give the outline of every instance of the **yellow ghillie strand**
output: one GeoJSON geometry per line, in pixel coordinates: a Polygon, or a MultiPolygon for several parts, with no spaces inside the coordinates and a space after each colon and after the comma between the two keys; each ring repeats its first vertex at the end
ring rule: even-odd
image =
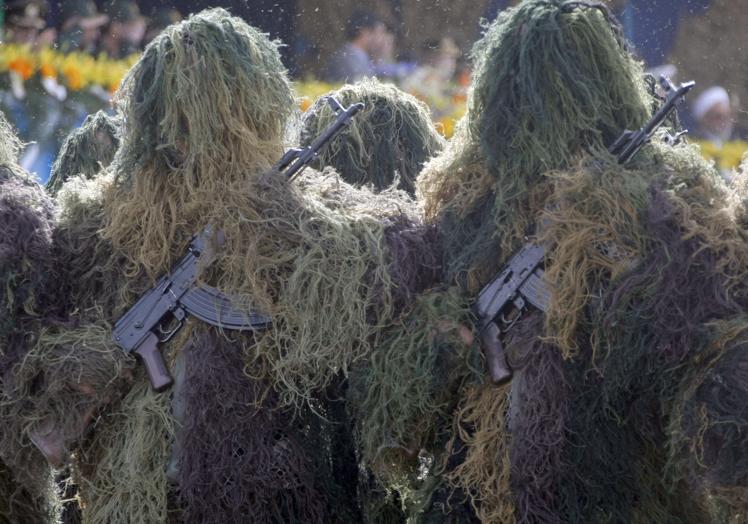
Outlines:
{"type": "Polygon", "coordinates": [[[508,407],[507,387],[497,387],[490,384],[473,386],[464,392],[455,419],[455,437],[467,447],[465,460],[446,476],[454,486],[462,488],[471,495],[472,504],[481,522],[492,524],[505,523],[512,524],[514,520],[514,506],[510,491],[510,465],[508,451],[508,442],[503,428],[508,407]]]}
{"type": "Polygon", "coordinates": [[[169,522],[167,501],[168,489],[166,470],[175,429],[170,411],[170,401],[168,395],[154,393],[143,376],[138,376],[133,387],[123,399],[120,408],[106,414],[97,423],[94,428],[95,436],[89,446],[84,446],[79,457],[79,468],[86,474],[79,480],[84,506],[84,522],[169,522]]]}

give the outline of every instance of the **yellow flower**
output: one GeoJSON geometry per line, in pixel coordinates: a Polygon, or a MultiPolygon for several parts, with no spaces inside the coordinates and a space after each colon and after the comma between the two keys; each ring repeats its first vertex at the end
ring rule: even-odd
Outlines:
{"type": "Polygon", "coordinates": [[[702,156],[709,160],[713,160],[717,168],[723,170],[728,170],[736,168],[740,165],[743,156],[748,150],[748,142],[740,140],[731,141],[723,144],[720,148],[713,142],[703,140],[695,142],[700,146],[702,156]]]}
{"type": "Polygon", "coordinates": [[[63,68],[62,72],[65,77],[66,83],[69,88],[73,90],[80,90],[83,86],[83,78],[81,73],[79,69],[72,63],[67,63],[63,68]]]}

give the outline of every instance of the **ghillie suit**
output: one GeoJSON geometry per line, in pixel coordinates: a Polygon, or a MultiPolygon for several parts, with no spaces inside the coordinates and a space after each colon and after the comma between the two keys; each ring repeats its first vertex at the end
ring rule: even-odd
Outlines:
{"type": "Polygon", "coordinates": [[[73,130],[65,140],[52,167],[50,178],[46,185],[47,192],[55,196],[66,180],[79,175],[86,179],[91,179],[110,164],[119,145],[119,131],[120,123],[117,116],[112,116],[101,110],[94,114],[87,117],[80,128],[73,130]]]}
{"type": "MultiPolygon", "coordinates": [[[[347,185],[335,174],[308,170],[295,183],[265,172],[282,154],[295,101],[275,44],[240,20],[219,9],[201,13],[167,29],[153,41],[124,80],[118,95],[122,124],[121,145],[110,168],[92,180],[72,179],[60,189],[61,224],[55,236],[56,271],[69,288],[58,299],[67,322],[42,332],[37,357],[68,352],[54,361],[59,366],[75,364],[92,347],[101,348],[85,383],[91,400],[110,400],[81,439],[63,439],[76,467],[85,522],[162,522],[170,520],[229,522],[250,514],[256,522],[350,522],[360,520],[355,488],[357,467],[341,467],[329,414],[336,409],[324,395],[375,345],[378,334],[424,285],[422,276],[438,266],[434,254],[414,252],[431,243],[409,233],[418,228],[412,202],[393,189],[379,195],[347,185]],[[226,236],[216,260],[201,278],[231,296],[236,307],[262,311],[273,318],[272,328],[257,334],[225,332],[191,321],[161,350],[178,381],[172,395],[152,392],[140,367],[130,373],[133,361],[108,342],[112,323],[185,252],[191,237],[209,224],[226,236]],[[115,392],[130,380],[133,384],[123,398],[115,392]]],[[[52,428],[72,406],[81,406],[80,391],[60,392],[55,402],[52,428]]],[[[84,411],[75,420],[90,420],[90,411],[84,411]]]]}
{"type": "Polygon", "coordinates": [[[16,383],[12,371],[26,356],[29,345],[34,343],[33,334],[44,319],[50,265],[51,237],[55,221],[54,206],[37,182],[17,165],[17,157],[21,145],[4,117],[0,115],[0,418],[3,422],[0,432],[0,522],[39,522],[52,513],[51,500],[46,495],[50,485],[50,471],[43,457],[24,434],[25,427],[10,416],[24,400],[14,394],[16,383]]]}
{"type": "MultiPolygon", "coordinates": [[[[429,115],[428,108],[414,97],[391,85],[370,78],[351,85],[346,85],[328,94],[334,96],[344,106],[363,101],[365,106],[342,135],[319,155],[318,167],[331,166],[337,170],[346,181],[356,186],[370,186],[379,191],[389,188],[397,179],[397,187],[412,195],[415,191],[415,179],[425,162],[443,149],[444,141],[437,131],[429,115]]],[[[302,116],[301,143],[307,145],[334,120],[335,114],[323,96],[302,116]]]]}
{"type": "MultiPolygon", "coordinates": [[[[640,65],[629,55],[616,24],[603,6],[569,1],[528,0],[499,16],[474,49],[475,75],[466,113],[446,151],[426,166],[418,186],[428,221],[440,227],[447,283],[457,288],[449,292],[467,304],[530,237],[546,247],[545,276],[553,292],[548,313],[526,312],[503,339],[515,376],[509,385],[500,387],[478,380],[471,372],[472,352],[459,352],[449,368],[433,364],[450,353],[432,345],[421,344],[416,367],[387,361],[398,354],[385,352],[375,401],[386,420],[384,435],[371,440],[370,449],[401,449],[412,458],[420,453],[412,439],[447,426],[453,413],[452,456],[441,460],[447,486],[465,492],[482,522],[719,522],[744,516],[748,479],[744,460],[748,414],[739,398],[744,394],[748,254],[742,196],[729,193],[711,167],[689,146],[670,147],[657,139],[624,168],[606,149],[626,129],[637,129],[645,123],[657,101],[640,65]],[[402,406],[435,406],[444,390],[424,390],[401,404],[391,385],[428,384],[447,369],[458,393],[446,399],[441,417],[425,419],[419,410],[401,415],[402,406]]],[[[434,330],[444,313],[418,316],[412,325],[434,330]]],[[[403,340],[420,330],[404,328],[403,340]]]]}
{"type": "MultiPolygon", "coordinates": [[[[426,107],[413,97],[390,85],[373,80],[365,80],[330,93],[344,106],[361,101],[365,106],[339,138],[320,154],[319,166],[333,166],[343,179],[353,185],[369,187],[378,191],[386,190],[398,179],[398,187],[413,195],[415,178],[425,161],[443,149],[444,142],[434,127],[426,107]]],[[[361,460],[367,466],[372,465],[370,458],[373,451],[352,441],[352,432],[361,435],[368,431],[384,431],[376,422],[378,406],[361,405],[362,395],[380,357],[380,349],[397,343],[385,335],[370,357],[355,367],[351,384],[339,383],[347,391],[348,409],[330,410],[341,416],[335,420],[342,428],[337,433],[337,447],[355,447],[358,452],[353,461],[361,460]]],[[[392,267],[396,281],[407,283],[404,289],[412,291],[425,289],[438,280],[440,268],[436,259],[416,267],[406,257],[423,256],[434,251],[438,241],[434,226],[409,225],[404,223],[405,228],[394,228],[386,234],[396,261],[392,267]]],[[[409,509],[401,506],[411,504],[393,491],[379,485],[374,475],[362,467],[359,493],[364,520],[368,522],[404,522],[409,509]]],[[[308,144],[334,120],[334,113],[323,96],[302,117],[301,144],[308,144]]],[[[398,309],[411,308],[414,296],[403,296],[398,301],[398,309]]],[[[403,374],[406,378],[410,369],[403,369],[403,374]]],[[[334,399],[335,395],[328,393],[327,398],[334,399]]]]}

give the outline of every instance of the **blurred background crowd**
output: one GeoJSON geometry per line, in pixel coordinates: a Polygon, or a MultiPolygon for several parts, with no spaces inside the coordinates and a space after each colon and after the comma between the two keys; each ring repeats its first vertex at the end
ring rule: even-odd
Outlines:
{"type": "MultiPolygon", "coordinates": [[[[100,109],[111,110],[111,99],[122,77],[144,47],[160,30],[191,12],[214,6],[225,7],[284,42],[283,57],[298,86],[300,110],[306,109],[315,98],[342,84],[370,76],[390,81],[426,102],[441,131],[449,137],[464,109],[470,77],[469,56],[471,45],[480,35],[482,19],[492,19],[515,0],[374,0],[364,3],[354,0],[153,0],[2,0],[2,44],[0,48],[0,106],[26,143],[21,164],[44,182],[63,139],[89,115],[100,109]]],[[[696,79],[697,88],[682,115],[693,139],[701,142],[704,155],[713,158],[725,177],[730,177],[747,149],[748,113],[741,107],[741,100],[748,100],[748,59],[744,47],[748,13],[741,2],[726,0],[608,0],[608,4],[622,23],[623,30],[648,69],[655,75],[665,74],[677,81],[696,79]]]]}

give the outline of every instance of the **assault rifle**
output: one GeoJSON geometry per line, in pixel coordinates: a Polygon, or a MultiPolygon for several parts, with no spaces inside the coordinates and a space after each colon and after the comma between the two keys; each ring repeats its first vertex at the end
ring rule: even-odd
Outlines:
{"type": "MultiPolygon", "coordinates": [[[[271,318],[261,314],[242,311],[234,308],[230,299],[214,288],[197,283],[199,272],[213,262],[216,253],[215,248],[220,248],[224,240],[221,231],[216,232],[209,226],[193,238],[186,254],[147,292],[114,324],[113,341],[126,352],[135,354],[142,360],[153,388],[158,392],[171,385],[173,381],[158,348],[159,344],[168,342],[181,328],[189,314],[212,325],[231,330],[259,330],[271,324],[271,318]]],[[[364,106],[361,102],[344,109],[333,97],[328,97],[328,102],[337,115],[336,119],[309,147],[290,149],[266,175],[282,174],[291,179],[298,174],[314,160],[318,153],[346,127],[351,120],[364,106]]]]}
{"type": "MultiPolygon", "coordinates": [[[[481,290],[473,307],[474,312],[479,321],[480,338],[487,364],[488,371],[492,381],[497,384],[507,383],[512,378],[512,370],[507,360],[500,337],[512,327],[526,310],[529,304],[542,311],[547,311],[551,291],[543,280],[543,263],[546,251],[543,246],[530,242],[517,253],[511,257],[502,271],[481,290]]],[[[643,145],[649,142],[656,131],[676,108],[676,106],[695,85],[693,81],[681,84],[677,89],[665,77],[661,77],[660,82],[666,93],[665,101],[648,122],[638,131],[625,130],[609,148],[610,153],[616,155],[619,163],[623,165],[636,155],[643,145]]],[[[675,143],[684,131],[668,138],[668,142],[675,143]]]]}

